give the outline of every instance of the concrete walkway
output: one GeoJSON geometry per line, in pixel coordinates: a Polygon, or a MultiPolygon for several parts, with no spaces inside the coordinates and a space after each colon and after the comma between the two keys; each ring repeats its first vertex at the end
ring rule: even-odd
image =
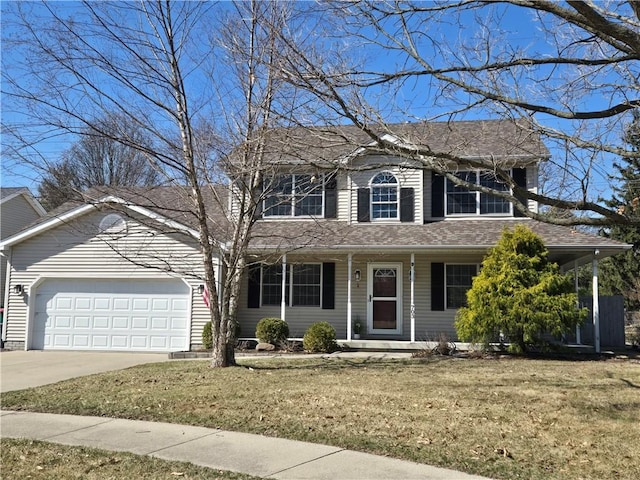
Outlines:
{"type": "Polygon", "coordinates": [[[123,451],[170,460],[185,461],[210,468],[244,473],[264,478],[287,479],[337,479],[368,480],[389,479],[452,480],[481,480],[481,477],[396,459],[357,452],[335,447],[207,428],[172,424],[108,418],[7,411],[0,411],[0,436],[8,438],[25,438],[69,445],[79,445],[114,451],[123,451]]]}

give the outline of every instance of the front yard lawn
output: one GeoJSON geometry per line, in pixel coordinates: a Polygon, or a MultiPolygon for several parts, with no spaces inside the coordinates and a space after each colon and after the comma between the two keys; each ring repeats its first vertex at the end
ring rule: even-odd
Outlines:
{"type": "Polygon", "coordinates": [[[328,444],[430,464],[503,479],[615,479],[640,478],[640,363],[636,360],[581,361],[535,360],[514,358],[488,359],[435,358],[426,360],[388,361],[337,359],[291,360],[241,360],[245,368],[211,369],[205,360],[153,364],[71,380],[48,386],[3,394],[3,409],[107,416],[190,424],[328,444]]]}
{"type": "Polygon", "coordinates": [[[192,480],[196,479],[209,480],[258,480],[258,478],[240,474],[211,469],[184,462],[169,461],[151,457],[119,452],[109,452],[92,448],[66,446],[45,442],[2,438],[0,442],[2,457],[0,473],[4,479],[63,480],[80,479],[84,480],[101,479],[135,479],[172,480],[179,479],[192,480]]]}

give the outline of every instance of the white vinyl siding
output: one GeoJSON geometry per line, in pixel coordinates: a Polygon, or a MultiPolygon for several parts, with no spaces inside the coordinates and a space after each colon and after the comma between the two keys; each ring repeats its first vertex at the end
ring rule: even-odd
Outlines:
{"type": "MultiPolygon", "coordinates": [[[[397,164],[403,162],[402,159],[397,159],[374,156],[370,156],[359,159],[363,166],[368,163],[373,164],[381,164],[385,162],[390,166],[378,169],[366,169],[350,172],[351,178],[350,198],[351,206],[350,210],[352,223],[357,223],[358,199],[358,189],[363,188],[370,188],[371,181],[379,172],[389,172],[395,176],[398,182],[398,196],[401,188],[414,188],[414,219],[415,223],[422,223],[423,199],[423,174],[421,169],[405,167],[397,164]]],[[[398,218],[390,221],[399,222],[398,218]]]]}
{"type": "MultiPolygon", "coordinates": [[[[23,195],[18,195],[12,198],[8,199],[0,205],[0,235],[3,240],[15,234],[31,223],[41,217],[40,213],[36,211],[23,195]]],[[[0,304],[4,304],[5,294],[5,283],[7,268],[7,260],[4,255],[0,257],[0,304]]]]}
{"type": "Polygon", "coordinates": [[[7,315],[11,317],[7,332],[7,341],[26,341],[27,302],[30,286],[40,279],[51,278],[177,278],[183,276],[192,288],[191,301],[191,312],[192,320],[190,338],[191,344],[202,344],[201,334],[204,323],[209,320],[208,311],[196,287],[203,282],[190,276],[202,272],[201,257],[195,241],[181,234],[162,234],[159,229],[150,229],[135,221],[127,219],[128,234],[126,238],[114,238],[97,234],[100,222],[106,213],[94,212],[12,246],[11,285],[20,284],[25,285],[28,295],[24,297],[10,293],[7,315]],[[128,257],[136,262],[157,268],[146,268],[130,262],[124,257],[128,257]],[[164,272],[167,267],[174,271],[171,275],[164,272]]]}
{"type": "MultiPolygon", "coordinates": [[[[416,341],[437,340],[442,332],[453,340],[457,339],[454,325],[456,310],[432,311],[430,293],[431,289],[430,268],[431,262],[479,264],[483,254],[457,253],[449,254],[439,253],[437,254],[415,254],[415,291],[416,341]]],[[[335,262],[335,309],[323,309],[319,307],[286,307],[286,320],[289,325],[291,338],[302,338],[308,327],[315,322],[326,321],[333,325],[339,340],[344,340],[346,336],[347,302],[347,255],[332,254],[327,256],[313,255],[314,261],[325,262],[335,262]]],[[[410,327],[411,301],[408,274],[410,266],[410,254],[353,254],[352,273],[360,269],[361,277],[358,283],[352,278],[352,320],[359,319],[362,325],[366,325],[367,315],[367,274],[369,262],[380,263],[402,263],[403,280],[402,299],[402,333],[395,335],[373,335],[363,330],[363,337],[373,339],[410,340],[410,327]]],[[[241,324],[241,337],[253,339],[257,322],[264,317],[281,317],[280,305],[247,308],[247,278],[241,292],[238,317],[241,324]]],[[[288,262],[304,262],[308,257],[289,254],[287,258],[288,262]]]]}

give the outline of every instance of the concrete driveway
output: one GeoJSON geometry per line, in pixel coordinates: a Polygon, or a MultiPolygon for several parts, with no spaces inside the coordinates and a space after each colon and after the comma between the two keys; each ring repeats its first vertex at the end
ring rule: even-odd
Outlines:
{"type": "Polygon", "coordinates": [[[2,351],[0,355],[0,392],[23,389],[57,382],[63,380],[108,371],[117,370],[141,364],[156,362],[168,361],[168,355],[164,353],[136,353],[102,352],[39,351],[2,351]]]}

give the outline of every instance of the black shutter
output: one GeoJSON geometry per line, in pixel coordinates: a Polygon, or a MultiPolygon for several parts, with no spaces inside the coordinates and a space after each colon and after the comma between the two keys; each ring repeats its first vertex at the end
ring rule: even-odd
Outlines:
{"type": "Polygon", "coordinates": [[[322,309],[335,309],[335,263],[323,263],[322,266],[323,270],[322,275],[322,309]]]}
{"type": "MultiPolygon", "coordinates": [[[[512,171],[513,180],[518,186],[526,189],[527,183],[526,168],[513,168],[512,171]]],[[[525,217],[526,215],[516,208],[514,206],[514,217],[525,217]]],[[[527,199],[522,195],[517,195],[518,200],[526,206],[527,204],[527,199]]]]}
{"type": "Polygon", "coordinates": [[[335,174],[327,177],[325,184],[325,218],[337,218],[337,183],[335,174]]]}
{"type": "Polygon", "coordinates": [[[370,188],[358,188],[358,199],[357,212],[358,216],[357,218],[358,222],[370,222],[370,188]]]}
{"type": "Polygon", "coordinates": [[[431,216],[434,218],[441,218],[445,216],[444,207],[445,183],[445,177],[432,171],[431,195],[432,195],[431,201],[432,205],[431,212],[431,216]]]}
{"type": "Polygon", "coordinates": [[[431,263],[431,310],[436,311],[445,311],[445,267],[444,263],[431,263]]]}
{"type": "Polygon", "coordinates": [[[260,298],[261,268],[261,264],[253,264],[248,267],[248,308],[260,308],[260,298]]]}
{"type": "Polygon", "coordinates": [[[414,189],[406,187],[407,188],[401,188],[400,195],[400,222],[414,222],[414,189]]]}

